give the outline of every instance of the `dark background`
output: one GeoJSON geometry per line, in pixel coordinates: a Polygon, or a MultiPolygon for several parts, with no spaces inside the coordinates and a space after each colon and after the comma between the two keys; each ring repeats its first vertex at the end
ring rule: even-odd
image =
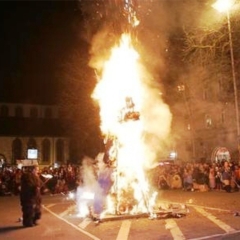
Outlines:
{"type": "Polygon", "coordinates": [[[74,19],[80,18],[81,14],[79,12],[76,1],[0,1],[0,72],[0,80],[1,84],[0,97],[0,101],[11,102],[49,104],[57,103],[59,96],[59,80],[64,65],[71,51],[74,47],[75,41],[77,38],[73,25],[74,19]]]}

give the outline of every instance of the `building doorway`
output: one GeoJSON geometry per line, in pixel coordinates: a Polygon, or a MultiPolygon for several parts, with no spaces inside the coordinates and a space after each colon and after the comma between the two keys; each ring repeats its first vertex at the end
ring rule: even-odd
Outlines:
{"type": "Polygon", "coordinates": [[[230,161],[231,159],[230,153],[228,149],[225,147],[216,147],[213,151],[212,153],[211,160],[214,163],[220,163],[226,161],[230,161]]]}

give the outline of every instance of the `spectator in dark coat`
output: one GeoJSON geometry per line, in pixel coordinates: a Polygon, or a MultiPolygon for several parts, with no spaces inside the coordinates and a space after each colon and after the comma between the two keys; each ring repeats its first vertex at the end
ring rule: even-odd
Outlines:
{"type": "Polygon", "coordinates": [[[38,175],[39,167],[35,166],[30,169],[22,174],[21,180],[20,201],[22,209],[23,226],[27,227],[31,227],[34,226],[41,217],[41,181],[38,175]]]}

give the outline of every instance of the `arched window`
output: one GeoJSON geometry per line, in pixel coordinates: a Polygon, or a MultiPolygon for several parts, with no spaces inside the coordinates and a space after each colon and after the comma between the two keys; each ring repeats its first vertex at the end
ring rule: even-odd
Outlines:
{"type": "Polygon", "coordinates": [[[62,163],[64,163],[64,144],[63,140],[59,139],[58,139],[56,143],[56,161],[62,163]]]}
{"type": "Polygon", "coordinates": [[[12,160],[12,164],[16,164],[16,160],[21,159],[23,159],[22,152],[22,144],[21,140],[17,138],[17,139],[14,140],[12,144],[12,156],[13,156],[12,160]]]}
{"type": "Polygon", "coordinates": [[[0,111],[1,117],[8,117],[9,115],[9,109],[6,105],[2,105],[1,108],[1,113],[0,111]]]}
{"type": "Polygon", "coordinates": [[[42,142],[42,162],[50,162],[50,157],[51,147],[50,140],[48,139],[44,139],[42,142]]]}
{"type": "Polygon", "coordinates": [[[30,110],[30,117],[33,118],[37,118],[38,116],[38,109],[36,107],[32,107],[30,110]]]}
{"type": "Polygon", "coordinates": [[[22,107],[18,106],[15,108],[15,116],[19,118],[22,118],[23,116],[23,111],[22,107]]]}

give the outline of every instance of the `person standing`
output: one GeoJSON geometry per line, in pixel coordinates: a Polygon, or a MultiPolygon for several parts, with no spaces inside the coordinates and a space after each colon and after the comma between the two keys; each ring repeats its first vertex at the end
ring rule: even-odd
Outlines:
{"type": "Polygon", "coordinates": [[[213,166],[211,166],[209,170],[209,177],[208,175],[209,179],[209,186],[210,190],[214,190],[216,186],[216,180],[215,176],[216,176],[215,170],[213,166]]]}
{"type": "Polygon", "coordinates": [[[222,190],[222,188],[223,182],[222,184],[222,179],[221,168],[220,170],[217,166],[216,171],[215,179],[216,185],[216,190],[218,190],[218,191],[222,190]]]}
{"type": "Polygon", "coordinates": [[[224,163],[222,175],[223,188],[226,192],[230,193],[232,189],[231,190],[231,186],[230,182],[231,184],[232,173],[228,162],[226,160],[224,163]]]}
{"type": "Polygon", "coordinates": [[[24,227],[31,227],[37,224],[37,219],[38,221],[41,217],[41,200],[42,202],[41,193],[41,186],[42,184],[38,174],[39,172],[39,168],[36,164],[36,166],[31,167],[23,173],[21,178],[20,197],[20,202],[22,210],[22,214],[23,224],[24,227]]]}
{"type": "Polygon", "coordinates": [[[186,168],[184,169],[183,178],[183,187],[184,189],[182,190],[189,191],[194,191],[193,184],[192,170],[189,168],[190,169],[186,168]]]}

